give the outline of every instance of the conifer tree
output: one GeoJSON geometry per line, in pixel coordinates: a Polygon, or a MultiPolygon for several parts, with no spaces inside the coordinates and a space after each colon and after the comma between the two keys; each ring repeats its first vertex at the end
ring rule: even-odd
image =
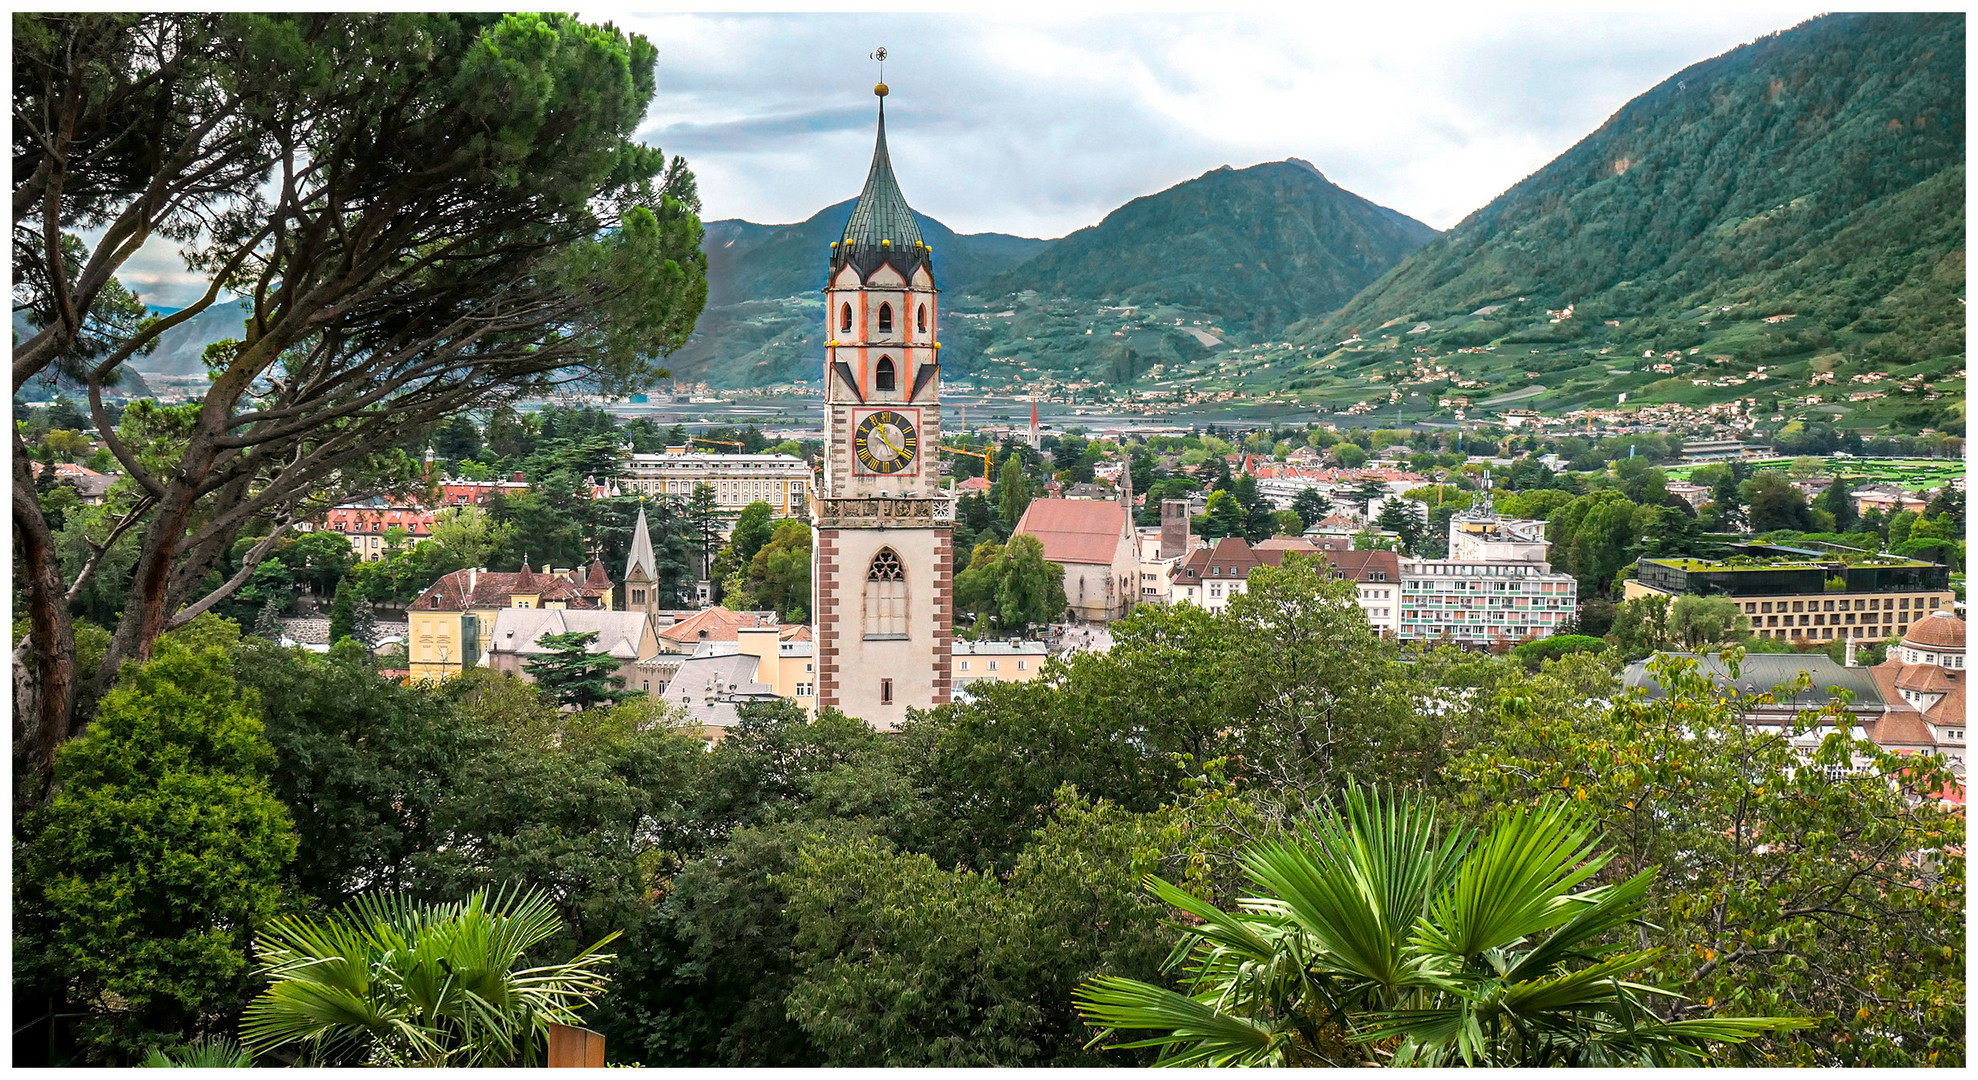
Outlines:
{"type": "Polygon", "coordinates": [[[283,632],[283,626],[280,609],[276,600],[271,598],[262,607],[255,621],[252,632],[256,636],[272,641],[279,641],[283,632]]]}
{"type": "Polygon", "coordinates": [[[1820,497],[1818,505],[1833,516],[1835,533],[1845,533],[1852,531],[1858,519],[1854,500],[1844,477],[1836,473],[1832,483],[1820,497]]]}
{"type": "Polygon", "coordinates": [[[330,615],[329,640],[333,644],[352,634],[357,597],[355,590],[348,577],[339,580],[335,592],[330,615]]]}
{"type": "Polygon", "coordinates": [[[524,661],[523,666],[545,696],[561,705],[583,710],[602,705],[614,705],[637,693],[624,690],[623,679],[611,674],[619,665],[619,661],[607,654],[592,653],[589,648],[600,637],[595,631],[544,635],[539,641],[548,650],[545,654],[524,661]]]}
{"type": "Polygon", "coordinates": [[[349,636],[369,647],[376,647],[378,640],[378,625],[373,607],[368,599],[359,599],[353,606],[349,636]]]}

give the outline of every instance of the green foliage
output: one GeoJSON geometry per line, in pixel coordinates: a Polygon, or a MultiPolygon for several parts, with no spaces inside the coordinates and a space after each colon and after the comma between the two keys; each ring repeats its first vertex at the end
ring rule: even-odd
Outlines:
{"type": "Polygon", "coordinates": [[[1740,502],[1746,507],[1750,529],[1756,533],[1784,529],[1815,531],[1806,498],[1778,470],[1764,470],[1739,486],[1740,502]]]}
{"type": "Polygon", "coordinates": [[[1169,962],[1185,971],[1186,995],[1119,974],[1094,979],[1078,989],[1079,1009],[1102,1035],[1135,1028],[1157,1033],[1125,1047],[1159,1046],[1163,1063],[1177,1065],[1346,1065],[1360,1063],[1510,1067],[1702,1064],[1716,1044],[1733,1044],[1806,1023],[1754,1018],[1662,1022],[1649,1009],[1655,990],[1632,981],[1657,951],[1625,950],[1601,939],[1639,917],[1654,871],[1582,889],[1607,863],[1587,815],[1554,799],[1508,809],[1479,830],[1439,830],[1434,800],[1374,794],[1349,784],[1341,807],[1307,820],[1292,839],[1247,847],[1241,861],[1257,892],[1236,911],[1221,910],[1157,878],[1148,889],[1189,916],[1192,924],[1169,962]]]}
{"type": "Polygon", "coordinates": [[[273,748],[272,790],[291,810],[300,844],[287,878],[293,889],[322,909],[337,907],[366,889],[400,889],[412,885],[412,856],[442,842],[431,820],[458,770],[474,754],[487,752],[492,736],[489,726],[462,715],[427,685],[406,686],[380,676],[361,651],[341,645],[322,657],[243,640],[236,660],[241,683],[256,692],[263,705],[266,738],[273,748]]]}
{"type": "Polygon", "coordinates": [[[332,591],[356,560],[354,549],[346,536],[333,530],[319,529],[295,537],[277,545],[275,554],[293,573],[297,581],[319,594],[332,591]]]}
{"type": "Polygon", "coordinates": [[[329,639],[333,644],[351,635],[354,624],[355,605],[357,601],[357,588],[349,578],[338,580],[330,612],[329,639]]]}
{"type": "Polygon", "coordinates": [[[274,758],[262,733],[259,696],[240,686],[225,648],[172,636],[162,639],[150,662],[128,665],[116,686],[104,696],[88,732],[64,745],[57,759],[58,791],[49,804],[28,814],[16,864],[16,991],[36,986],[83,1014],[78,1030],[86,1058],[104,1064],[133,1064],[155,1047],[222,1022],[244,996],[250,934],[281,905],[280,873],[297,853],[291,818],[263,778],[274,758]]]}
{"type": "Polygon", "coordinates": [[[1022,636],[1034,625],[1053,622],[1067,610],[1068,602],[1063,585],[1064,567],[1045,560],[1041,541],[1030,535],[1012,537],[1005,545],[985,540],[974,549],[966,569],[954,578],[955,615],[970,617],[976,635],[1022,636]]]}
{"type": "Polygon", "coordinates": [[[1519,644],[1512,649],[1511,655],[1524,663],[1528,670],[1538,672],[1546,661],[1556,660],[1565,656],[1584,653],[1595,654],[1607,651],[1609,645],[1602,638],[1580,634],[1563,634],[1519,644]]]}
{"type": "Polygon", "coordinates": [[[246,1009],[241,1027],[247,1048],[262,1054],[295,1045],[311,1065],[362,1064],[404,1067],[539,1065],[552,1023],[579,1025],[582,1011],[603,994],[609,980],[604,971],[614,956],[600,950],[619,935],[611,933],[565,962],[522,967],[529,952],[562,931],[555,904],[539,892],[475,890],[464,902],[426,905],[389,893],[367,893],[327,919],[287,916],[275,919],[255,936],[262,974],[274,980],[246,1009]]]}
{"type": "Polygon", "coordinates": [[[811,587],[812,538],[809,526],[803,521],[791,519],[777,523],[767,542],[754,552],[728,602],[729,607],[740,610],[774,610],[784,622],[803,622],[810,601],[811,587]]]}
{"type": "Polygon", "coordinates": [[[924,855],[899,851],[876,837],[855,837],[806,845],[781,883],[788,892],[799,976],[788,998],[789,1014],[804,1028],[825,1065],[952,1066],[1098,1064],[1071,1009],[1071,991],[1098,969],[1154,973],[1167,949],[1161,911],[1134,889],[1147,846],[1158,841],[1156,824],[1107,805],[1081,803],[1065,788],[1060,812],[1028,847],[1006,879],[962,869],[944,870],[924,855]]]}
{"type": "Polygon", "coordinates": [[[231,1039],[225,1036],[196,1040],[169,1054],[155,1047],[148,1053],[143,1063],[143,1067],[160,1068],[253,1068],[252,1058],[231,1039]]]}
{"type": "Polygon", "coordinates": [[[1020,521],[1033,496],[1033,489],[1019,454],[1012,452],[998,469],[996,483],[998,490],[996,496],[998,510],[1003,521],[1012,528],[1020,521]]]}
{"type": "Polygon", "coordinates": [[[545,652],[523,660],[523,667],[545,696],[560,706],[582,710],[608,704],[615,705],[634,693],[624,690],[624,680],[615,673],[622,664],[618,658],[591,650],[600,637],[596,631],[543,635],[538,642],[545,652]]]}
{"type": "MultiPolygon", "coordinates": [[[[1653,981],[1689,995],[1665,1015],[1686,1020],[1706,1008],[1728,1016],[1784,1015],[1817,1020],[1807,1031],[1754,1044],[1757,1054],[1779,1064],[1839,1066],[1963,1065],[1965,1057],[1963,814],[1933,796],[1954,781],[1939,757],[1887,753],[1858,736],[1837,706],[1803,718],[1783,732],[1751,730],[1738,717],[1759,696],[1728,697],[1698,672],[1695,659],[1677,657],[1650,668],[1665,693],[1655,699],[1623,694],[1607,708],[1593,706],[1613,689],[1538,677],[1521,711],[1506,710],[1496,730],[1454,764],[1469,802],[1479,811],[1556,793],[1583,807],[1609,840],[1614,856],[1594,881],[1615,884],[1658,867],[1643,913],[1658,953],[1648,964],[1653,981]],[[1823,735],[1809,761],[1790,739],[1803,731],[1823,735]]],[[[1810,685],[1804,676],[1779,693],[1804,695],[1810,685]]],[[[1736,681],[1740,654],[1727,654],[1736,681]]]]}
{"type": "Polygon", "coordinates": [[[1749,622],[1736,602],[1726,597],[1710,597],[1686,595],[1675,598],[1668,610],[1667,625],[1669,635],[1677,645],[1692,650],[1709,645],[1731,643],[1738,631],[1748,630],[1749,622]]]}

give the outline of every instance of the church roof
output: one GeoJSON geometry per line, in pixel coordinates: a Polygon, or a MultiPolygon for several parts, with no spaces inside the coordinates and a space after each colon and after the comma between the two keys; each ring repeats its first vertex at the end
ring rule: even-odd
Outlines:
{"type": "Polygon", "coordinates": [[[633,579],[638,572],[643,571],[646,581],[657,581],[656,561],[649,534],[644,504],[641,500],[626,571],[627,580],[633,579]]]}
{"type": "Polygon", "coordinates": [[[918,266],[931,263],[920,229],[900,189],[891,166],[885,134],[882,91],[881,96],[875,150],[865,185],[831,261],[833,274],[849,262],[864,279],[883,263],[889,263],[908,280],[918,266]]]}
{"type": "Polygon", "coordinates": [[[1045,560],[1062,564],[1110,564],[1115,561],[1124,538],[1130,537],[1130,519],[1124,506],[1112,501],[1059,499],[1033,499],[1015,529],[1014,535],[1033,535],[1043,544],[1045,560]]]}

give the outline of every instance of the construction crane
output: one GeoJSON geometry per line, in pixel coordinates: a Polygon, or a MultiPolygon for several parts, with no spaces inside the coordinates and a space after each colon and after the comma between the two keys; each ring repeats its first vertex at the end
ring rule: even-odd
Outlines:
{"type": "Polygon", "coordinates": [[[950,453],[964,455],[978,459],[983,462],[985,480],[992,478],[995,463],[993,458],[990,454],[962,448],[940,445],[938,449],[950,453]]]}

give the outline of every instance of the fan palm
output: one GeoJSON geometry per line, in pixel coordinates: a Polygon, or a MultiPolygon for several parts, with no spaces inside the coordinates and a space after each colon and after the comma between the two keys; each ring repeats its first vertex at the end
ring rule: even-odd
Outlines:
{"type": "Polygon", "coordinates": [[[1388,1056],[1394,1064],[1504,1066],[1706,1064],[1715,1044],[1732,1044],[1808,1022],[1773,1018],[1721,1018],[1663,1022],[1645,1006],[1651,998],[1679,996],[1629,979],[1659,953],[1609,943],[1610,932],[1637,921],[1654,869],[1615,884],[1584,887],[1611,859],[1597,851],[1593,827],[1568,805],[1557,801],[1508,811],[1485,832],[1454,828],[1438,840],[1432,799],[1388,799],[1349,785],[1342,813],[1316,817],[1286,842],[1253,845],[1241,854],[1241,865],[1264,895],[1244,899],[1229,913],[1152,877],[1147,884],[1160,898],[1193,917],[1169,963],[1183,970],[1186,994],[1118,976],[1094,977],[1074,992],[1077,1008],[1101,1038],[1120,1029],[1158,1032],[1124,1047],[1159,1047],[1164,1065],[1326,1065],[1388,1056]]]}
{"type": "Polygon", "coordinates": [[[525,953],[562,929],[553,905],[542,893],[504,890],[491,896],[483,889],[459,903],[419,904],[397,894],[366,894],[325,920],[291,916],[275,920],[257,935],[256,948],[273,983],[247,1006],[242,1025],[243,1043],[258,1056],[283,1046],[299,1045],[307,1061],[322,1063],[359,1060],[374,1064],[427,1066],[537,1064],[550,1022],[572,1023],[609,983],[603,970],[613,956],[599,951],[618,935],[613,933],[565,963],[519,968],[525,953]]]}
{"type": "Polygon", "coordinates": [[[150,1051],[143,1063],[146,1068],[253,1068],[252,1057],[224,1036],[194,1041],[170,1053],[156,1047],[150,1051]]]}

